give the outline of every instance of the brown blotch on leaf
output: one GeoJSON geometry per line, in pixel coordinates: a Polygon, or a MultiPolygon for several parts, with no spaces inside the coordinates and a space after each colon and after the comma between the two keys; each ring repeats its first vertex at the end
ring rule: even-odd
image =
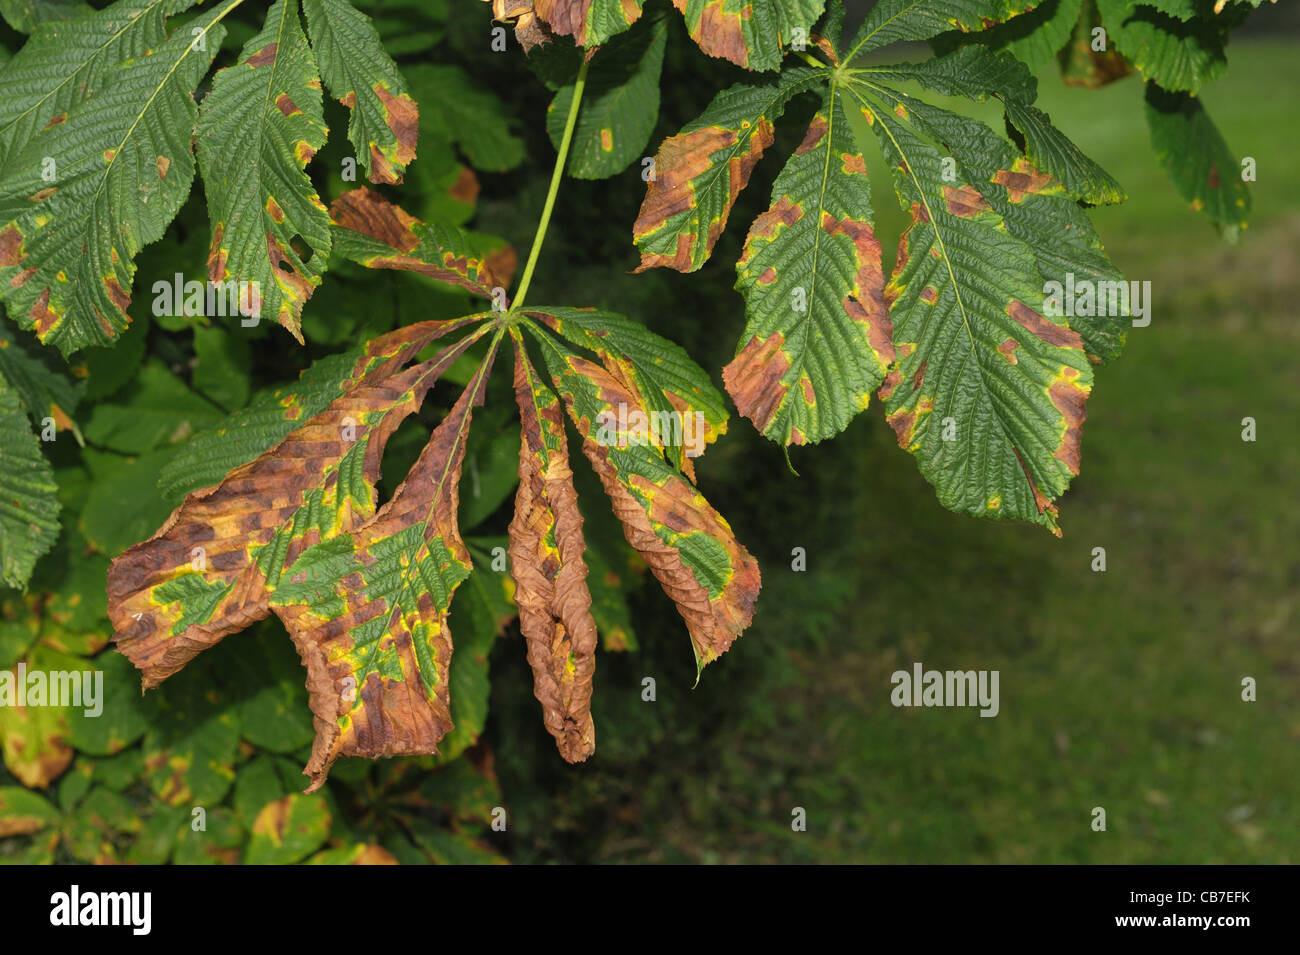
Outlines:
{"type": "MultiPolygon", "coordinates": [[[[748,48],[742,28],[742,17],[748,19],[752,11],[747,3],[737,11],[727,10],[722,0],[715,0],[701,9],[699,22],[691,32],[692,37],[703,52],[711,56],[725,59],[743,68],[748,68],[748,48]]],[[[672,0],[677,9],[686,15],[688,0],[672,0]]]]}
{"type": "Polygon", "coordinates": [[[214,229],[207,259],[209,278],[215,282],[224,281],[227,273],[226,265],[227,257],[222,247],[224,228],[223,224],[217,223],[214,229]]]}
{"type": "MultiPolygon", "coordinates": [[[[394,95],[381,84],[376,84],[374,91],[384,108],[386,124],[394,136],[393,157],[397,165],[404,167],[414,159],[418,130],[418,108],[414,100],[407,94],[394,95]]],[[[374,180],[375,167],[371,168],[372,180],[392,184],[400,182],[402,178],[400,170],[396,171],[390,167],[383,171],[392,178],[374,180]]]]}
{"type": "Polygon", "coordinates": [[[755,218],[747,235],[742,255],[737,264],[739,269],[746,266],[752,254],[754,241],[759,238],[772,240],[783,228],[795,224],[803,215],[803,208],[788,196],[782,195],[775,204],[755,218]]]}
{"type": "Polygon", "coordinates": [[[913,376],[912,388],[913,392],[919,391],[924,381],[925,374],[928,363],[928,359],[922,361],[913,376]]]}
{"type": "Polygon", "coordinates": [[[724,384],[741,414],[750,419],[760,432],[764,432],[783,403],[788,389],[781,381],[790,368],[789,356],[783,351],[784,337],[779,331],[764,339],[754,336],[723,370],[724,384]]]}
{"type": "Polygon", "coordinates": [[[1208,177],[1208,186],[1212,189],[1218,189],[1220,185],[1220,178],[1217,163],[1212,160],[1210,170],[1208,177]]]}
{"type": "Polygon", "coordinates": [[[104,286],[110,298],[114,304],[120,311],[125,312],[130,303],[130,294],[121,286],[116,277],[110,276],[104,280],[104,286]]]}
{"type": "Polygon", "coordinates": [[[925,396],[921,396],[912,408],[900,408],[891,414],[887,416],[886,420],[895,431],[898,441],[899,447],[905,450],[910,450],[914,440],[917,424],[933,410],[934,402],[932,398],[925,396]]]}
{"type": "Polygon", "coordinates": [[[823,114],[818,113],[813,118],[800,145],[796,149],[793,155],[801,155],[813,150],[826,134],[828,130],[828,122],[823,114]]]}
{"type": "Polygon", "coordinates": [[[272,43],[248,57],[247,64],[254,69],[274,62],[277,54],[278,44],[272,43]]]}
{"type": "Polygon", "coordinates": [[[458,172],[456,181],[448,191],[448,195],[453,199],[463,204],[472,206],[476,203],[480,190],[480,184],[473,170],[466,166],[461,166],[458,172]]]}
{"type": "Polygon", "coordinates": [[[878,392],[878,397],[883,401],[891,397],[898,385],[903,379],[903,372],[898,368],[892,368],[885,376],[878,392]]]}
{"type": "Polygon", "coordinates": [[[864,326],[870,346],[882,368],[893,362],[895,354],[892,338],[893,330],[885,294],[880,244],[869,223],[849,218],[838,220],[824,211],[820,227],[829,236],[844,235],[852,241],[857,266],[854,277],[854,289],[841,301],[846,314],[855,322],[864,326]]]}
{"type": "Polygon", "coordinates": [[[1018,364],[1018,357],[1014,354],[1015,350],[1019,347],[1019,343],[1013,338],[1007,338],[1002,344],[998,346],[998,352],[1012,365],[1018,364]]]}
{"type": "Polygon", "coordinates": [[[171,160],[167,157],[159,154],[156,158],[156,164],[160,180],[165,179],[167,173],[171,164],[171,160]]]}
{"type": "Polygon", "coordinates": [[[277,97],[275,102],[277,107],[282,114],[286,116],[291,116],[302,111],[286,93],[281,93],[277,97]]]}
{"type": "Polygon", "coordinates": [[[32,322],[34,331],[42,340],[59,321],[59,316],[49,309],[50,290],[47,286],[38,296],[29,312],[29,318],[32,322]]]}
{"type": "MultiPolygon", "coordinates": [[[[1059,515],[1059,510],[1051,501],[1038,487],[1018,449],[1012,448],[1016,456],[1031,490],[1037,507],[1040,513],[1046,514],[1052,520],[1054,526],[1055,518],[1059,515]]],[[[1053,526],[1051,530],[1055,537],[1061,538],[1062,533],[1059,527],[1053,526]]]]}
{"type": "Polygon", "coordinates": [[[1019,300],[1014,300],[1007,306],[1006,313],[1037,338],[1052,346],[1083,350],[1082,340],[1079,335],[1067,326],[1054,324],[1019,300]]]}
{"type": "Polygon", "coordinates": [[[920,293],[920,298],[925,302],[932,305],[936,303],[938,295],[936,289],[931,286],[925,286],[920,293]]]}
{"type": "MultiPolygon", "coordinates": [[[[586,46],[588,42],[587,22],[592,0],[535,0],[534,4],[526,0],[493,0],[495,10],[498,5],[515,8],[535,6],[537,15],[548,24],[554,33],[566,36],[573,36],[578,45],[586,46]]],[[[629,25],[636,22],[642,13],[641,0],[620,0],[621,15],[629,25]]]]}
{"type": "Polygon", "coordinates": [[[331,222],[336,226],[358,232],[393,248],[397,255],[376,257],[367,263],[372,268],[387,268],[419,272],[444,281],[453,283],[490,299],[493,287],[504,286],[491,264],[491,257],[487,260],[457,256],[445,250],[427,250],[425,258],[409,254],[420,248],[420,239],[414,230],[423,223],[369,189],[362,187],[343,194],[332,203],[330,209],[331,222]],[[444,253],[435,257],[437,251],[444,253]]]}
{"type": "Polygon", "coordinates": [[[57,192],[57,187],[53,186],[49,186],[40,190],[28,197],[28,201],[35,203],[43,202],[57,192]]]}
{"type": "Polygon", "coordinates": [[[26,256],[22,251],[23,235],[15,225],[9,224],[0,234],[0,267],[17,266],[26,256]]]}
{"type": "Polygon", "coordinates": [[[1015,203],[1021,203],[1026,196],[1039,193],[1052,184],[1054,179],[1049,175],[1037,172],[1033,167],[1018,160],[1015,164],[1016,168],[1012,170],[998,170],[993,177],[993,181],[1002,185],[1007,189],[1008,201],[1015,203]]]}
{"type": "Polygon", "coordinates": [[[332,203],[330,209],[331,220],[334,225],[360,233],[388,245],[401,252],[410,252],[419,244],[412,227],[419,221],[399,207],[385,200],[377,193],[363,187],[345,193],[332,203]]]}
{"type": "Polygon", "coordinates": [[[1075,475],[1079,473],[1081,461],[1081,442],[1082,426],[1086,416],[1086,403],[1089,392],[1076,383],[1078,373],[1075,369],[1066,367],[1061,378],[1053,382],[1049,389],[1049,396],[1054,406],[1061,413],[1066,426],[1061,443],[1053,455],[1059,460],[1075,475]]]}
{"type": "Polygon", "coordinates": [[[949,213],[959,217],[971,217],[980,212],[990,210],[990,206],[980,193],[973,187],[969,185],[964,185],[959,188],[944,185],[943,192],[949,213]]]}

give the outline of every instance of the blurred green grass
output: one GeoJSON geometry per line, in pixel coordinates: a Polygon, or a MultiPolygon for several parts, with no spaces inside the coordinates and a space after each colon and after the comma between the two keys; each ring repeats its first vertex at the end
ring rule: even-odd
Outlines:
{"type": "MultiPolygon", "coordinates": [[[[1258,159],[1252,224],[1236,247],[1228,247],[1177,194],[1151,155],[1137,79],[1096,91],[1066,89],[1048,70],[1041,79],[1040,106],[1129,190],[1130,202],[1093,214],[1108,251],[1127,277],[1153,283],[1152,324],[1132,331],[1122,359],[1098,372],[1085,427],[1083,472],[1061,504],[1062,541],[1033,528],[973,520],[944,512],[874,408],[834,442],[792,454],[797,478],[742,419],[701,468],[701,484],[764,564],[764,589],[754,626],[691,692],[684,633],[653,596],[645,598],[641,657],[602,657],[597,696],[598,754],[584,768],[547,770],[544,740],[532,760],[499,684],[527,680],[523,672],[493,680],[504,784],[519,813],[514,857],[603,861],[707,861],[1228,863],[1300,861],[1300,652],[1295,641],[1300,593],[1300,390],[1295,303],[1300,297],[1300,205],[1294,113],[1300,65],[1294,45],[1234,42],[1231,74],[1203,95],[1233,150],[1258,159]],[[999,669],[1002,712],[982,720],[973,709],[894,709],[889,674],[916,661],[935,669],[999,669]],[[642,674],[657,674],[660,701],[644,704],[637,695],[642,674]],[[1258,680],[1258,703],[1239,699],[1244,676],[1258,680]],[[808,548],[807,572],[789,569],[794,546],[808,548]],[[792,808],[807,809],[807,832],[790,831],[792,808]],[[1245,415],[1259,423],[1256,443],[1240,440],[1245,415]],[[1096,546],[1107,548],[1107,572],[1089,570],[1096,546]],[[1096,806],[1107,809],[1107,832],[1090,829],[1096,806]]],[[[896,234],[903,224],[887,188],[874,188],[882,234],[896,234]]],[[[733,341],[735,301],[703,333],[733,341]]],[[[994,109],[959,107],[1001,125],[994,109]]],[[[877,156],[872,181],[886,182],[877,156]]]]}

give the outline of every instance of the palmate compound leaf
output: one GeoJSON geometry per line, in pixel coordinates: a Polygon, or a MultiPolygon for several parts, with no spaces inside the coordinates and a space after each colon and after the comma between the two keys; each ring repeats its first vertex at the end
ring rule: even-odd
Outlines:
{"type": "MultiPolygon", "coordinates": [[[[479,402],[509,317],[496,312],[407,327],[372,340],[341,382],[342,355],[292,389],[262,397],[199,444],[202,450],[167,480],[173,490],[191,488],[221,460],[244,460],[259,436],[279,443],[203,490],[191,492],[154,537],[122,554],[109,570],[109,611],[119,648],[143,671],[146,686],[156,685],[220,638],[274,612],[285,623],[307,668],[316,739],[306,771],[318,789],[336,756],[433,753],[450,729],[451,638],[447,623],[453,592],[471,572],[471,556],[457,529],[458,485],[472,409],[479,402]],[[486,357],[390,501],[376,511],[374,489],[384,442],[451,363],[495,327],[486,357]],[[477,323],[478,329],[429,360],[401,369],[435,338],[477,323]]],[[[726,427],[725,407],[704,373],[678,348],[612,312],[532,307],[513,322],[543,342],[549,368],[631,541],[655,572],[685,618],[699,666],[723,653],[751,620],[759,583],[758,565],[666,453],[674,440],[695,454],[726,427]],[[579,356],[553,336],[554,331],[596,354],[603,365],[579,356]],[[677,426],[648,424],[652,407],[679,416],[677,426]]],[[[589,707],[596,635],[582,554],[581,520],[568,483],[558,400],[520,353],[517,382],[523,422],[518,510],[510,532],[516,595],[546,724],[566,760],[585,759],[595,742],[589,707]]],[[[422,224],[363,189],[345,195],[334,207],[336,249],[369,266],[416,271],[490,295],[486,263],[463,250],[460,231],[422,224]]]]}
{"type": "MultiPolygon", "coordinates": [[[[911,451],[946,507],[972,514],[1034,521],[1056,531],[1054,503],[1079,468],[1079,445],[1093,362],[1118,355],[1128,314],[1049,318],[1045,282],[1074,278],[1119,290],[1120,279],[1074,198],[1113,202],[1119,186],[1033,108],[1035,81],[1014,58],[974,46],[926,63],[839,70],[791,70],[767,85],[725,91],[686,131],[665,142],[635,232],[644,268],[659,264],[690,272],[703,264],[753,164],[755,149],[740,145],[746,137],[770,143],[775,91],[823,88],[822,103],[803,142],[777,178],[770,208],[754,222],[738,267],[738,287],[746,297],[747,328],[723,379],[740,409],[771,438],[787,443],[819,441],[841,431],[877,384],[901,446],[911,451]],[[914,220],[901,242],[894,278],[886,285],[872,219],[862,152],[870,145],[883,149],[900,203],[914,220]],[[945,94],[999,98],[1030,151],[1060,174],[1060,183],[983,125],[908,98],[884,84],[913,79],[945,94]],[[682,148],[705,131],[715,138],[701,149],[682,148]]],[[[869,46],[877,35],[865,28],[856,42],[869,46]]],[[[898,4],[902,26],[916,7],[898,4]]],[[[910,28],[919,38],[927,28],[923,19],[910,28]]]]}
{"type": "Polygon", "coordinates": [[[300,317],[303,305],[321,281],[330,248],[329,217],[304,169],[307,163],[326,140],[319,75],[299,19],[297,0],[278,0],[270,8],[262,31],[245,44],[236,65],[218,71],[199,114],[199,163],[202,170],[212,235],[207,264],[210,281],[220,283],[235,280],[249,283],[250,293],[239,296],[241,308],[279,323],[301,342],[300,317]]]}
{"type": "MultiPolygon", "coordinates": [[[[112,47],[96,56],[140,54],[122,66],[100,72],[99,65],[49,77],[50,82],[99,82],[103,87],[92,99],[77,101],[55,116],[46,116],[51,103],[34,103],[12,129],[22,128],[24,147],[9,152],[0,186],[0,297],[15,320],[67,354],[80,348],[110,342],[129,324],[127,309],[138,251],[159,239],[189,193],[194,174],[193,135],[197,112],[192,95],[225,34],[220,22],[239,0],[227,0],[144,55],[139,36],[130,47],[112,47]],[[50,124],[29,139],[31,118],[40,115],[50,124]]],[[[44,26],[55,40],[66,29],[83,44],[81,20],[44,26]]],[[[162,17],[151,5],[140,16],[162,17]]],[[[59,94],[58,103],[71,102],[71,94],[59,94]]]]}
{"type": "MultiPolygon", "coordinates": [[[[767,71],[779,69],[786,47],[801,33],[805,42],[826,5],[826,0],[673,0],[673,4],[683,15],[688,32],[703,52],[751,70],[767,71]]],[[[604,44],[613,36],[626,30],[641,17],[644,0],[533,0],[534,13],[556,34],[570,36],[581,46],[592,47],[604,44]]],[[[506,3],[511,7],[524,8],[524,3],[506,3]]]]}

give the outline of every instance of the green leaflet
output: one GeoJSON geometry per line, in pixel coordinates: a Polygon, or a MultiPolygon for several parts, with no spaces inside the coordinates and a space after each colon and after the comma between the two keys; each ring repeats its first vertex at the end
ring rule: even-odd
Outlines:
{"type": "MultiPolygon", "coordinates": [[[[1086,215],[1060,185],[1017,154],[1006,141],[980,122],[909,99],[906,107],[915,126],[940,143],[958,159],[958,167],[1003,220],[1009,233],[1024,242],[1035,258],[1041,280],[1065,284],[1070,273],[1076,284],[1091,283],[1093,288],[1106,289],[1123,282],[1123,277],[1104,254],[1101,242],[1086,215]]],[[[1067,319],[1070,328],[1079,334],[1090,357],[1101,363],[1116,358],[1124,346],[1130,315],[1076,315],[1067,319]]],[[[882,90],[881,94],[888,102],[901,103],[903,99],[882,90]]]]}
{"type": "Polygon", "coordinates": [[[192,380],[195,390],[207,397],[227,411],[241,407],[248,402],[250,388],[251,348],[245,336],[216,325],[194,328],[194,343],[196,362],[192,380]]]}
{"type": "Polygon", "coordinates": [[[0,169],[10,172],[12,153],[76,105],[84,102],[104,88],[106,76],[122,63],[144,56],[166,40],[164,18],[193,6],[196,0],[122,0],[93,15],[55,24],[45,22],[45,13],[53,6],[29,0],[6,0],[5,16],[12,24],[11,14],[42,25],[0,73],[0,169]]]}
{"type": "Polygon", "coordinates": [[[323,845],[329,834],[332,820],[329,808],[323,800],[304,797],[301,793],[292,793],[264,806],[252,824],[250,837],[243,860],[245,865],[286,865],[299,862],[323,845]]]}
{"type": "Polygon", "coordinates": [[[25,586],[37,559],[52,548],[59,534],[59,504],[53,470],[41,451],[37,436],[33,433],[19,393],[6,379],[0,365],[0,443],[5,449],[5,465],[0,471],[0,580],[7,586],[21,588],[25,586]]]}
{"type": "Polygon", "coordinates": [[[243,314],[275,320],[302,342],[300,316],[303,305],[321,281],[330,248],[329,217],[303,168],[326,140],[318,71],[299,19],[296,0],[278,0],[269,10],[263,31],[246,43],[236,65],[217,72],[199,115],[199,155],[213,234],[207,263],[212,282],[250,282],[251,292],[240,296],[243,314]]]}
{"type": "MultiPolygon", "coordinates": [[[[68,741],[83,753],[106,756],[121,752],[145,734],[152,720],[157,714],[156,698],[142,698],[138,685],[138,675],[127,659],[117,653],[104,653],[93,660],[94,668],[103,673],[103,696],[101,712],[95,717],[86,716],[84,709],[72,709],[68,715],[68,741]]],[[[98,772],[96,778],[102,783],[105,772],[98,772]]]]}
{"type": "Polygon", "coordinates": [[[894,177],[899,199],[912,215],[886,295],[890,301],[898,359],[882,387],[888,419],[902,447],[912,452],[945,506],[965,513],[1030,520],[1056,530],[1054,500],[1078,471],[1084,406],[1093,377],[1079,334],[1044,317],[1035,309],[1044,298],[1037,282],[1037,264],[1029,247],[1008,232],[1005,222],[962,176],[946,176],[941,154],[895,115],[894,106],[856,88],[853,94],[868,114],[894,177]]]}
{"type": "Polygon", "coordinates": [[[173,693],[159,696],[143,740],[145,767],[151,790],[163,802],[180,807],[213,805],[220,802],[233,784],[241,729],[238,708],[221,706],[219,697],[206,691],[210,685],[203,673],[192,671],[178,676],[173,693]]]}
{"type": "MultiPolygon", "coordinates": [[[[595,352],[608,372],[636,389],[637,396],[648,412],[655,415],[700,414],[699,453],[727,429],[728,412],[724,400],[707,376],[681,347],[652,333],[643,324],[604,310],[530,305],[527,314],[575,344],[595,352]]],[[[686,459],[683,446],[669,444],[664,449],[671,463],[680,467],[686,459]]]]}
{"type": "Polygon", "coordinates": [[[0,324],[0,378],[6,379],[17,392],[36,429],[41,429],[46,418],[51,418],[57,429],[72,431],[80,442],[81,434],[69,416],[76,408],[86,387],[81,381],[75,383],[53,368],[47,356],[42,354],[27,340],[13,336],[7,324],[0,324]]]}
{"type": "Polygon", "coordinates": [[[873,8],[841,60],[850,65],[857,57],[894,42],[914,40],[925,40],[955,28],[965,32],[981,30],[1021,14],[1037,5],[1036,0],[881,0],[873,8]]]}
{"type": "Polygon", "coordinates": [[[842,110],[841,95],[831,86],[804,139],[775,181],[770,208],[753,222],[737,267],[737,288],[745,296],[747,321],[736,356],[722,374],[739,411],[769,438],[783,444],[814,443],[837,433],[865,406],[894,357],[888,308],[882,297],[881,248],[874,234],[865,163],[842,110]]]}
{"type": "MultiPolygon", "coordinates": [[[[193,22],[199,34],[177,31],[166,43],[104,76],[102,91],[70,108],[64,121],[44,129],[5,162],[8,174],[0,184],[0,296],[12,316],[46,343],[56,345],[65,355],[84,346],[111,342],[127,325],[135,256],[143,246],[159,239],[189,192],[194,173],[191,135],[197,112],[191,94],[211,62],[225,31],[218,23],[238,0],[229,1],[193,22]]],[[[44,28],[55,34],[65,26],[60,23],[44,28]]]]}
{"type": "MultiPolygon", "coordinates": [[[[643,154],[659,114],[659,81],[667,35],[667,17],[652,17],[632,31],[611,41],[593,61],[587,77],[587,86],[575,130],[567,173],[579,179],[607,178],[622,171],[643,154]]],[[[547,132],[558,150],[573,93],[572,82],[558,91],[547,111],[547,132]]]]}
{"type": "Polygon", "coordinates": [[[707,260],[726,223],[737,196],[747,183],[754,165],[773,140],[773,124],[792,97],[825,81],[823,72],[799,67],[761,85],[737,85],[717,94],[704,113],[662,144],[654,161],[654,174],[632,231],[642,258],[636,272],[661,265],[685,272],[697,271],[707,260]]]}
{"type": "Polygon", "coordinates": [[[1212,4],[1205,0],[1197,3],[1197,15],[1185,20],[1135,0],[1095,0],[1108,36],[1115,47],[1147,79],[1159,83],[1164,89],[1195,94],[1205,83],[1222,76],[1227,71],[1226,46],[1230,31],[1242,21],[1248,12],[1243,6],[1232,6],[1217,14],[1211,12],[1212,4]]]}
{"type": "Polygon", "coordinates": [[[1102,26],[1096,0],[1083,0],[1079,17],[1067,43],[1061,50],[1058,57],[1063,79],[1066,84],[1094,88],[1102,86],[1128,75],[1131,71],[1131,66],[1117,49],[1102,26]]]}
{"type": "Polygon", "coordinates": [[[1031,72],[1035,72],[1055,58],[1071,37],[1079,19],[1083,0],[1044,0],[1036,6],[1005,23],[996,24],[977,34],[971,34],[955,31],[935,37],[932,42],[937,53],[944,54],[969,41],[978,42],[993,50],[1004,50],[1023,62],[1031,72]]]}
{"type": "Polygon", "coordinates": [[[0,15],[13,29],[23,33],[32,33],[36,27],[43,23],[74,18],[90,12],[90,8],[80,0],[0,0],[0,15]]]}
{"type": "Polygon", "coordinates": [[[395,64],[386,52],[369,17],[355,9],[347,0],[302,0],[313,51],[320,66],[321,76],[332,95],[351,110],[348,135],[372,183],[401,183],[405,167],[414,159],[419,113],[395,64]]]}
{"type": "Polygon", "coordinates": [[[1245,228],[1251,207],[1250,191],[1242,178],[1242,169],[1199,99],[1185,93],[1171,93],[1150,82],[1146,84],[1145,110],[1153,147],[1157,157],[1181,195],[1190,202],[1193,209],[1202,209],[1229,241],[1235,241],[1240,229],[1245,228]]]}
{"type": "Polygon", "coordinates": [[[1023,135],[1025,155],[1034,166],[1059,180],[1068,192],[1081,201],[1096,205],[1121,202],[1127,197],[1119,183],[1050,123],[1050,117],[1032,105],[1037,93],[1037,82],[1024,65],[1010,55],[991,52],[982,45],[962,47],[952,54],[920,63],[865,69],[862,74],[873,80],[913,80],[940,94],[982,100],[994,95],[1004,106],[1008,122],[1023,135]]]}

